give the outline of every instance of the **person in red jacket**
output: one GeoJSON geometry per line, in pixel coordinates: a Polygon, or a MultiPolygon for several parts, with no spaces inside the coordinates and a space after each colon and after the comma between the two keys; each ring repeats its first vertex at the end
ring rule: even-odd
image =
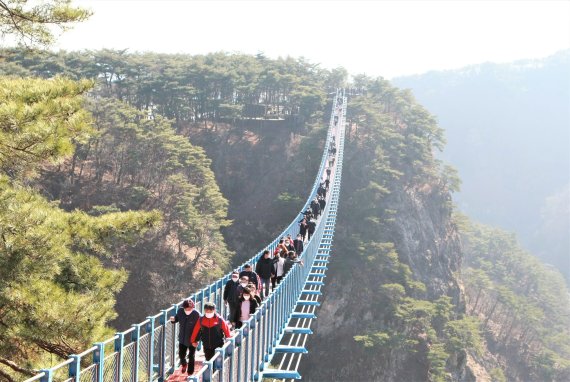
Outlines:
{"type": "Polygon", "coordinates": [[[200,317],[195,326],[191,338],[191,342],[194,347],[197,347],[199,341],[201,340],[204,348],[205,359],[210,360],[215,354],[215,349],[223,346],[225,338],[230,338],[231,334],[228,326],[224,319],[215,312],[215,304],[210,302],[204,303],[204,316],[200,317]]]}

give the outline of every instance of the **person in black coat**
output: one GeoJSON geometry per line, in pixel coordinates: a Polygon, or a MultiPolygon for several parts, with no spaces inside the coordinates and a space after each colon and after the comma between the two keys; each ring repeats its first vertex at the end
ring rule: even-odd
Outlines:
{"type": "Polygon", "coordinates": [[[193,332],[195,326],[201,315],[194,309],[195,303],[190,299],[183,301],[181,309],[180,307],[175,316],[170,317],[170,321],[173,323],[179,322],[179,357],[182,367],[181,372],[184,373],[188,370],[188,374],[192,374],[194,371],[195,355],[196,349],[189,340],[193,332]],[[186,356],[188,351],[188,361],[187,363],[186,356]]]}
{"type": "Polygon", "coordinates": [[[321,211],[324,211],[326,205],[326,201],[324,197],[320,197],[322,198],[319,198],[319,203],[321,211]]]}
{"type": "Polygon", "coordinates": [[[303,262],[300,260],[298,258],[294,251],[290,251],[292,252],[289,252],[288,257],[286,258],[283,266],[284,272],[283,276],[285,276],[291,269],[295,264],[299,263],[303,266],[303,262]]]}
{"type": "Polygon", "coordinates": [[[300,234],[303,240],[304,240],[306,236],[307,230],[307,218],[303,218],[299,223],[299,236],[300,234]]]}
{"type": "Polygon", "coordinates": [[[264,298],[268,298],[270,286],[272,276],[274,276],[273,269],[273,264],[275,263],[275,259],[270,257],[270,253],[269,250],[264,250],[262,256],[258,261],[256,265],[256,274],[260,277],[263,290],[262,289],[264,298]]]}
{"type": "Polygon", "coordinates": [[[308,240],[310,240],[312,235],[313,235],[316,229],[316,223],[315,221],[311,219],[307,224],[308,240]]]}
{"type": "Polygon", "coordinates": [[[253,283],[258,289],[261,286],[260,281],[258,275],[254,272],[252,270],[252,266],[249,264],[245,264],[243,269],[245,270],[241,271],[239,275],[240,279],[244,276],[247,276],[250,283],[253,283]]]}
{"type": "Polygon", "coordinates": [[[296,239],[293,241],[295,253],[299,256],[303,252],[304,248],[304,239],[302,235],[300,234],[298,234],[296,239]]]}
{"type": "Polygon", "coordinates": [[[235,316],[235,312],[238,306],[239,292],[238,287],[240,286],[239,277],[239,272],[235,271],[231,274],[231,279],[226,282],[223,293],[223,299],[225,303],[229,309],[229,318],[230,322],[235,323],[232,318],[235,316]]]}
{"type": "Polygon", "coordinates": [[[254,314],[259,305],[258,301],[253,297],[249,289],[245,288],[242,295],[239,299],[238,304],[238,308],[234,315],[233,319],[236,323],[236,328],[241,328],[244,322],[248,320],[250,316],[254,314]]]}
{"type": "Polygon", "coordinates": [[[319,216],[320,212],[320,206],[317,199],[315,197],[315,199],[311,201],[310,206],[314,217],[316,218],[319,216]]]}

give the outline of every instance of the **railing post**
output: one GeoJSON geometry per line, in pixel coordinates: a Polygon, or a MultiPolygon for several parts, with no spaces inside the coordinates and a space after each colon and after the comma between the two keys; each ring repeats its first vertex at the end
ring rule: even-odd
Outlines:
{"type": "Polygon", "coordinates": [[[114,348],[115,352],[119,354],[117,366],[117,381],[122,381],[123,379],[122,374],[123,376],[123,364],[124,356],[123,352],[124,342],[124,334],[122,333],[117,333],[118,338],[115,339],[114,348]]]}
{"type": "Polygon", "coordinates": [[[243,366],[240,362],[240,373],[242,368],[245,369],[243,374],[245,375],[246,381],[248,378],[248,370],[249,370],[248,366],[252,354],[251,349],[251,345],[249,346],[247,345],[252,343],[248,337],[251,335],[249,325],[250,320],[243,323],[242,330],[242,339],[241,352],[245,352],[243,366]]]}
{"type": "Polygon", "coordinates": [[[97,375],[96,382],[103,382],[104,378],[104,363],[105,355],[104,351],[105,347],[104,343],[101,342],[93,344],[98,348],[94,351],[93,356],[93,363],[97,365],[97,375]]]}
{"type": "Polygon", "coordinates": [[[52,382],[53,380],[53,373],[52,369],[42,369],[39,371],[45,375],[41,377],[40,382],[52,382]]]}
{"type": "Polygon", "coordinates": [[[80,379],[80,371],[81,373],[80,367],[80,363],[81,359],[82,358],[77,355],[70,355],[69,358],[73,359],[72,363],[70,363],[68,370],[68,374],[70,378],[73,378],[75,382],[79,381],[80,379]]]}
{"type": "Polygon", "coordinates": [[[133,368],[134,372],[131,379],[135,382],[139,382],[139,363],[140,345],[139,341],[141,329],[141,324],[134,324],[130,326],[135,328],[132,333],[131,338],[134,343],[134,360],[135,364],[133,368]]]}
{"type": "Polygon", "coordinates": [[[223,381],[227,380],[230,382],[234,382],[233,379],[233,373],[234,367],[238,367],[233,363],[236,343],[236,337],[233,337],[229,339],[230,343],[226,349],[224,356],[226,356],[226,355],[230,357],[229,368],[224,368],[224,373],[228,373],[229,373],[228,378],[225,378],[225,374],[223,376],[223,381]]]}
{"type": "Polygon", "coordinates": [[[204,361],[204,363],[207,367],[202,376],[202,382],[211,382],[214,371],[213,368],[213,361],[204,361]]]}
{"type": "Polygon", "coordinates": [[[154,345],[155,337],[155,318],[151,316],[146,317],[149,321],[146,326],[146,330],[149,335],[149,341],[147,357],[148,357],[148,367],[147,371],[148,375],[148,381],[153,381],[153,376],[155,368],[154,361],[154,353],[155,349],[154,345]]]}
{"type": "Polygon", "coordinates": [[[251,366],[249,379],[254,381],[256,370],[257,370],[256,363],[256,359],[255,355],[256,347],[258,347],[258,344],[256,344],[256,337],[258,333],[258,324],[257,322],[260,311],[258,310],[250,317],[250,327],[251,331],[250,334],[251,338],[250,342],[252,345],[249,352],[251,354],[250,367],[251,366]]]}
{"type": "Polygon", "coordinates": [[[224,364],[225,350],[222,348],[220,348],[215,351],[218,355],[218,356],[214,362],[213,367],[213,372],[214,372],[219,369],[219,381],[225,381],[224,374],[225,373],[224,364]]]}
{"type": "MultiPolygon", "coordinates": [[[[172,345],[170,349],[168,349],[170,353],[171,357],[171,367],[169,371],[169,373],[173,373],[174,371],[177,367],[178,366],[176,362],[176,341],[177,335],[176,337],[177,331],[176,326],[174,326],[172,332],[172,339],[171,341],[172,345]]],[[[173,309],[173,316],[177,314],[178,309],[178,305],[177,304],[173,304],[172,311],[173,309]]]]}
{"type": "Polygon", "coordinates": [[[166,361],[166,351],[167,353],[166,344],[166,329],[169,322],[168,317],[168,310],[163,309],[160,316],[159,321],[163,328],[161,332],[160,343],[160,355],[158,375],[158,382],[164,382],[166,375],[165,365],[166,361]]]}

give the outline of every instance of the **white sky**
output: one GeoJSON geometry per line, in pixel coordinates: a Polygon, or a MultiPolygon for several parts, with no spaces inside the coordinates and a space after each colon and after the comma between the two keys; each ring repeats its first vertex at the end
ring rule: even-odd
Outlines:
{"type": "Polygon", "coordinates": [[[109,48],[170,53],[200,54],[217,51],[238,52],[255,54],[261,51],[270,57],[287,56],[304,57],[327,68],[343,66],[352,74],[361,73],[388,78],[434,70],[451,69],[484,62],[507,62],[519,59],[545,57],[557,51],[570,48],[570,1],[299,1],[207,1],[75,0],[74,4],[89,8],[95,12],[91,18],[60,37],[56,49],[76,50],[109,48]]]}

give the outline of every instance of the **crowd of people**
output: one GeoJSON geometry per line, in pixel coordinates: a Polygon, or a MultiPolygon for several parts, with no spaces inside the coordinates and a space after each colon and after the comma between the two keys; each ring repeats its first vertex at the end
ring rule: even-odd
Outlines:
{"type": "Polygon", "coordinates": [[[227,316],[225,320],[216,310],[215,304],[211,302],[204,303],[204,313],[202,317],[195,308],[195,302],[191,299],[185,300],[174,316],[170,318],[171,323],[179,323],[179,357],[181,365],[181,373],[194,373],[195,355],[198,344],[202,340],[205,359],[210,360],[215,354],[215,349],[223,346],[225,339],[232,337],[231,330],[241,328],[244,322],[248,320],[260,306],[263,300],[268,297],[271,289],[275,289],[285,276],[295,264],[304,264],[299,258],[304,249],[304,241],[300,233],[295,240],[290,235],[280,240],[278,245],[274,251],[265,250],[257,263],[254,272],[251,264],[245,264],[241,272],[233,271],[223,290],[223,300],[226,307],[227,316]]]}
{"type": "MultiPolygon", "coordinates": [[[[318,219],[325,209],[327,193],[330,185],[330,178],[336,155],[334,129],[328,153],[328,164],[325,170],[326,178],[319,184],[316,197],[312,200],[299,223],[299,233],[294,240],[290,234],[280,239],[277,246],[272,253],[268,250],[264,250],[261,257],[257,262],[254,271],[251,264],[245,264],[242,271],[233,271],[223,290],[223,301],[226,308],[227,317],[222,317],[216,310],[215,304],[211,302],[204,303],[204,315],[199,314],[192,299],[185,300],[174,316],[170,317],[170,322],[179,324],[179,357],[181,365],[181,372],[190,374],[194,373],[195,355],[198,342],[202,341],[205,359],[210,360],[215,354],[216,349],[223,346],[225,339],[232,337],[232,329],[239,329],[255,312],[260,306],[263,300],[269,296],[271,290],[275,289],[295,264],[304,265],[299,258],[303,252],[305,243],[310,240],[316,229],[318,219]]],[[[334,126],[337,127],[342,105],[342,100],[335,109],[334,126]]]]}

